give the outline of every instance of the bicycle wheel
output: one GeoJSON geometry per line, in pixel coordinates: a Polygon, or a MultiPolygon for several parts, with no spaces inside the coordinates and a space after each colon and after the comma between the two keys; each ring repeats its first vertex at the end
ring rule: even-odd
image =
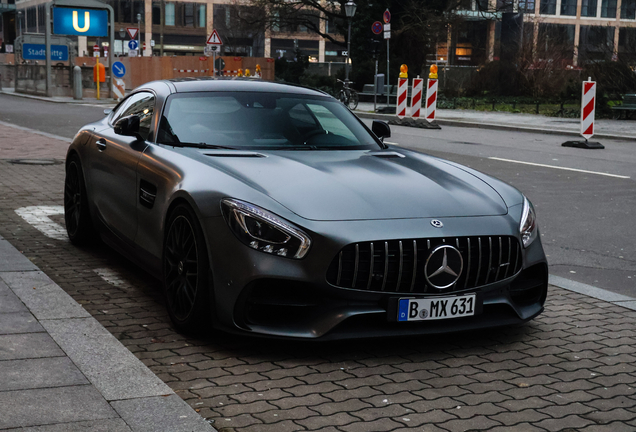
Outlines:
{"type": "Polygon", "coordinates": [[[343,104],[347,105],[347,96],[345,90],[341,90],[339,93],[338,98],[343,104]]]}
{"type": "Polygon", "coordinates": [[[359,97],[357,92],[352,90],[351,89],[350,98],[349,96],[348,106],[350,110],[354,110],[357,108],[359,101],[359,97]]]}

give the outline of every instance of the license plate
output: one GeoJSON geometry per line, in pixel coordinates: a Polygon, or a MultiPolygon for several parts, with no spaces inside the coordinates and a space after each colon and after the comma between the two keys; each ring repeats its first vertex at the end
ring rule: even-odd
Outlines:
{"type": "Polygon", "coordinates": [[[398,321],[413,321],[430,320],[447,319],[471,316],[475,315],[476,301],[476,296],[473,294],[463,296],[440,297],[421,299],[399,299],[398,310],[398,321]]]}

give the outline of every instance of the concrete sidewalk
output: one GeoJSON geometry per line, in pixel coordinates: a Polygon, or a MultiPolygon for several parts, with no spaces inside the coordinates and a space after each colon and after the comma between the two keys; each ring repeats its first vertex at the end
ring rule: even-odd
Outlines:
{"type": "Polygon", "coordinates": [[[69,432],[86,430],[104,432],[145,431],[215,431],[212,427],[142,363],[80,305],[4,239],[0,237],[0,430],[31,432],[69,432]]]}
{"type": "Polygon", "coordinates": [[[104,105],[104,108],[117,105],[117,100],[110,98],[104,98],[99,100],[95,98],[84,98],[80,100],[77,100],[72,97],[57,96],[51,97],[18,93],[15,92],[13,88],[0,88],[0,94],[3,94],[32,99],[40,100],[55,103],[79,104],[104,105]]]}
{"type": "MultiPolygon", "coordinates": [[[[475,127],[482,128],[534,132],[580,136],[580,120],[575,118],[548,117],[543,115],[500,112],[492,112],[456,109],[438,109],[436,121],[439,125],[475,127]]],[[[595,138],[626,139],[636,139],[636,120],[622,120],[596,119],[595,124],[595,138]]],[[[357,115],[364,118],[391,119],[396,117],[393,115],[373,113],[373,103],[360,102],[356,111],[357,115]]],[[[378,107],[386,106],[378,104],[378,107]]]]}

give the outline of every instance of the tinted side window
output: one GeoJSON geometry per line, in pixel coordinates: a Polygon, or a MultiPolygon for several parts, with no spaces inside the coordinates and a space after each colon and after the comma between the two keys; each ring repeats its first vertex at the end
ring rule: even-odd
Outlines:
{"type": "Polygon", "coordinates": [[[154,110],[155,98],[153,94],[145,92],[140,92],[130,97],[126,106],[121,114],[116,113],[117,117],[115,121],[120,118],[131,115],[137,115],[140,119],[140,134],[144,139],[148,138],[149,133],[152,122],[152,118],[154,110]]]}

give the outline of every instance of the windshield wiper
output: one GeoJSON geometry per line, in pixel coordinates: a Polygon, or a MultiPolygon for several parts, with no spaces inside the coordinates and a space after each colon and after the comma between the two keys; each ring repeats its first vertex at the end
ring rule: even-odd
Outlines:
{"type": "Polygon", "coordinates": [[[224,146],[209,144],[203,142],[197,143],[186,143],[180,142],[182,143],[173,143],[167,144],[177,147],[187,147],[207,149],[221,149],[236,150],[236,148],[227,146],[224,146]]]}

